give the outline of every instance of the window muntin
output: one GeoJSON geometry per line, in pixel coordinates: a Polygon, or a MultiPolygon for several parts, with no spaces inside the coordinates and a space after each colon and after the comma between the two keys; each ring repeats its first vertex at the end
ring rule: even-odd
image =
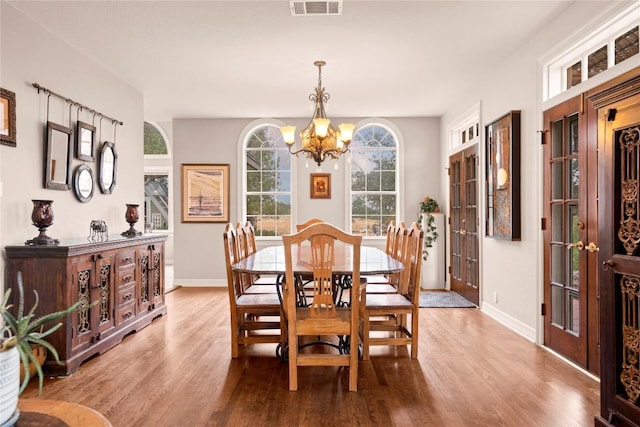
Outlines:
{"type": "Polygon", "coordinates": [[[255,226],[256,236],[280,236],[291,233],[292,227],[291,166],[291,157],[278,126],[273,125],[262,125],[250,132],[245,141],[245,150],[246,218],[255,226]]]}
{"type": "Polygon", "coordinates": [[[350,174],[351,206],[351,232],[363,236],[383,236],[389,223],[397,218],[398,182],[398,154],[396,138],[388,128],[375,124],[362,127],[356,132],[350,147],[351,151],[350,174]]]}

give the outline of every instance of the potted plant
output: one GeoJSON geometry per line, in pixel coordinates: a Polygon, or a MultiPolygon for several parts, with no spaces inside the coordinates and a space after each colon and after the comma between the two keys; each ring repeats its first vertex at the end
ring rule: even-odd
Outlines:
{"type": "Polygon", "coordinates": [[[0,309],[0,396],[4,396],[0,404],[0,425],[13,416],[16,411],[18,396],[26,387],[31,377],[30,364],[35,366],[39,379],[39,393],[42,392],[44,374],[43,373],[41,364],[32,351],[32,345],[42,346],[52,355],[56,362],[60,363],[59,357],[55,348],[44,339],[61,327],[62,322],[50,326],[50,323],[63,318],[78,308],[80,302],[76,303],[67,309],[35,318],[35,312],[39,303],[38,293],[34,290],[35,300],[34,304],[29,311],[25,313],[24,291],[21,272],[17,272],[17,280],[19,293],[15,315],[10,310],[14,305],[10,304],[11,288],[6,290],[0,309]],[[21,363],[24,371],[24,378],[21,385],[19,381],[20,374],[19,369],[21,363]],[[47,330],[45,325],[49,325],[47,330]]]}
{"type": "Polygon", "coordinates": [[[420,215],[424,221],[418,221],[421,223],[424,233],[423,256],[423,260],[427,260],[428,256],[429,256],[428,249],[432,247],[438,236],[437,228],[435,224],[435,217],[431,214],[439,211],[438,201],[427,196],[420,203],[420,215]]]}

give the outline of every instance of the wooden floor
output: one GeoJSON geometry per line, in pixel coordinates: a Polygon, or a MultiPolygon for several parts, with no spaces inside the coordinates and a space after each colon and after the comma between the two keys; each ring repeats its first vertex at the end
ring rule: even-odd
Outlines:
{"type": "MultiPolygon", "coordinates": [[[[345,368],[317,367],[299,368],[300,390],[288,392],[287,365],[274,357],[275,344],[260,344],[247,348],[236,361],[230,358],[227,293],[225,289],[180,288],[167,295],[169,315],[157,319],[148,327],[127,337],[119,346],[82,364],[78,371],[68,377],[47,379],[42,398],[67,400],[89,406],[104,414],[116,427],[173,426],[348,426],[352,425],[407,426],[535,426],[548,427],[591,426],[599,407],[599,384],[549,353],[502,326],[476,309],[421,309],[419,358],[411,361],[405,348],[374,348],[370,361],[360,363],[358,393],[349,393],[345,368]]],[[[37,398],[36,382],[32,382],[20,399],[37,398]]]]}

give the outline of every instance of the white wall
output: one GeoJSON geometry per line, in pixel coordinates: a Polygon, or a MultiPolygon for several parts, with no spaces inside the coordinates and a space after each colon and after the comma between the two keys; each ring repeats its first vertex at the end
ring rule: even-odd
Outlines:
{"type": "MultiPolygon", "coordinates": [[[[458,102],[459,108],[448,112],[443,116],[441,138],[443,146],[448,146],[448,126],[473,105],[481,101],[481,128],[511,110],[521,110],[521,163],[522,227],[521,240],[514,242],[481,237],[481,309],[531,340],[541,340],[540,305],[542,298],[542,235],[540,229],[540,219],[542,215],[542,151],[539,132],[542,120],[539,59],[562,44],[562,40],[575,38],[577,29],[584,32],[592,28],[594,19],[603,21],[609,2],[574,2],[568,9],[503,63],[497,64],[489,75],[479,76],[477,82],[472,82],[465,99],[458,102]],[[499,296],[494,303],[494,292],[499,296]]],[[[484,147],[480,147],[480,177],[484,176],[484,147]]],[[[484,213],[485,189],[481,181],[481,213],[484,213]]],[[[442,152],[442,164],[448,164],[448,152],[442,152]]],[[[441,181],[445,187],[446,181],[444,173],[441,181]]],[[[485,224],[482,215],[479,223],[485,224]]],[[[485,230],[481,224],[482,237],[485,230]]]]}
{"type": "MultiPolygon", "coordinates": [[[[0,86],[16,93],[17,127],[17,147],[0,146],[0,177],[3,187],[0,210],[0,237],[3,245],[20,245],[39,234],[31,223],[32,199],[53,199],[54,222],[46,234],[58,239],[85,238],[89,235],[90,220],[99,219],[106,221],[110,236],[118,235],[129,227],[124,218],[126,202],[143,204],[143,101],[140,93],[69,46],[4,2],[0,2],[1,22],[0,37],[1,43],[0,86]],[[80,203],[71,191],[48,190],[43,187],[43,149],[46,120],[46,96],[37,92],[32,86],[34,82],[114,118],[123,121],[124,125],[118,127],[115,141],[118,158],[116,185],[112,195],[103,195],[96,185],[93,197],[88,203],[80,203]]],[[[51,96],[49,120],[68,127],[69,117],[68,108],[63,102],[51,96]]],[[[113,141],[113,128],[109,122],[102,121],[102,140],[113,141]]],[[[97,182],[97,161],[87,163],[92,169],[97,182]]],[[[72,162],[72,171],[83,162],[74,158],[72,162]]],[[[81,115],[80,120],[91,123],[93,117],[81,115]]],[[[71,116],[75,126],[75,109],[71,116]]]]}
{"type": "MultiPolygon", "coordinates": [[[[225,224],[215,223],[182,223],[180,198],[181,186],[181,165],[185,163],[230,163],[230,220],[234,223],[239,220],[239,200],[241,189],[238,174],[240,164],[238,143],[242,131],[252,120],[246,119],[176,119],[173,123],[174,159],[174,175],[173,184],[176,200],[174,204],[175,232],[175,244],[174,283],[185,286],[226,285],[226,278],[222,237],[225,224]]],[[[404,178],[405,198],[402,202],[401,214],[407,223],[417,220],[419,202],[426,194],[440,200],[439,164],[440,154],[439,141],[440,128],[438,118],[384,118],[382,122],[388,122],[401,133],[403,157],[401,161],[404,178]]],[[[346,229],[345,210],[347,183],[345,176],[345,159],[338,160],[339,170],[335,171],[333,160],[323,163],[321,171],[332,175],[332,199],[309,199],[309,174],[316,172],[318,166],[310,162],[308,170],[302,157],[296,162],[297,182],[293,189],[294,223],[300,223],[314,217],[320,217],[346,229]]],[[[308,118],[299,119],[279,119],[302,128],[306,125],[308,118]]],[[[336,124],[348,120],[358,123],[360,119],[331,117],[336,124]]]]}

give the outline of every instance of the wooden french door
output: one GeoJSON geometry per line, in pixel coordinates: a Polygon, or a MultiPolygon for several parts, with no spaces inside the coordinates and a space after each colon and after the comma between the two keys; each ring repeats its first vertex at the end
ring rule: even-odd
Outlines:
{"type": "Polygon", "coordinates": [[[593,255],[597,250],[598,217],[597,212],[597,149],[595,136],[587,137],[588,125],[583,96],[579,96],[544,112],[544,217],[543,221],[544,237],[544,303],[542,309],[544,320],[544,344],[550,348],[595,373],[599,372],[598,342],[597,257],[593,255]]]}
{"type": "Polygon", "coordinates": [[[601,92],[591,97],[597,116],[598,142],[600,152],[599,173],[599,246],[598,261],[600,269],[600,316],[602,370],[601,381],[601,414],[596,419],[596,426],[640,426],[640,218],[640,69],[636,69],[634,77],[618,86],[601,92]]]}
{"type": "Polygon", "coordinates": [[[450,157],[449,161],[450,223],[451,256],[450,263],[450,277],[451,289],[475,304],[479,306],[479,279],[478,192],[477,168],[478,164],[477,146],[475,145],[450,157]]]}

